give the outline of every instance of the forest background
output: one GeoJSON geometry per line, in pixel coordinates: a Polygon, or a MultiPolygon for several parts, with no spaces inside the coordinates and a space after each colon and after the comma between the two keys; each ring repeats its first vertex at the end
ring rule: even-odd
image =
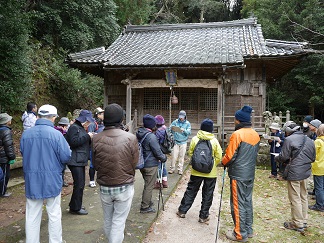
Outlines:
{"type": "Polygon", "coordinates": [[[304,58],[300,64],[281,79],[267,84],[267,110],[274,111],[291,111],[292,116],[311,114],[324,121],[324,4],[322,0],[140,0],[5,0],[0,0],[0,56],[1,60],[0,69],[0,111],[15,115],[20,119],[22,113],[26,108],[27,102],[35,102],[38,106],[48,103],[57,106],[60,116],[65,116],[67,112],[79,108],[94,110],[95,107],[103,105],[103,78],[93,76],[68,67],[64,61],[68,54],[102,46],[108,47],[120,34],[124,26],[128,24],[141,25],[147,24],[213,22],[234,20],[253,16],[257,18],[262,27],[263,33],[265,38],[309,43],[309,47],[319,51],[318,53],[304,58]]]}

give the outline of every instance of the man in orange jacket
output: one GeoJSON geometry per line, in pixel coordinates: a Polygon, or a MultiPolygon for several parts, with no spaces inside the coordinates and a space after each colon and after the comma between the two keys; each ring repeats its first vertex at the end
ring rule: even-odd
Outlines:
{"type": "Polygon", "coordinates": [[[253,213],[252,196],[255,173],[256,160],[258,152],[260,139],[258,133],[252,128],[251,117],[252,107],[248,106],[244,106],[235,113],[235,132],[231,135],[229,144],[226,150],[226,152],[222,160],[222,165],[228,167],[228,173],[230,180],[230,190],[231,188],[230,200],[231,212],[234,223],[234,230],[229,231],[226,235],[227,238],[234,241],[244,242],[253,237],[253,231],[252,227],[253,223],[253,213]]]}

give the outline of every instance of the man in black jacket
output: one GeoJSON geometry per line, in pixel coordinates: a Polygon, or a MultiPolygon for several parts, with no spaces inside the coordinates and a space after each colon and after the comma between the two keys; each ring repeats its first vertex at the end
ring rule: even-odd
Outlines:
{"type": "Polygon", "coordinates": [[[72,155],[71,160],[67,163],[70,170],[72,174],[73,180],[73,191],[69,205],[70,207],[70,213],[74,214],[83,215],[87,215],[88,213],[82,205],[83,196],[83,192],[85,185],[85,167],[88,163],[90,148],[91,139],[93,135],[91,132],[87,133],[86,130],[90,123],[95,121],[91,112],[87,110],[82,110],[78,118],[76,118],[74,123],[70,127],[66,135],[66,139],[69,144],[72,151],[72,155]]]}
{"type": "Polygon", "coordinates": [[[7,187],[10,175],[10,164],[14,164],[16,156],[15,155],[15,149],[13,143],[13,139],[12,135],[11,128],[9,127],[11,123],[12,117],[10,116],[6,113],[2,113],[1,115],[0,113],[0,169],[2,169],[4,175],[4,179],[0,181],[0,196],[3,197],[8,197],[12,194],[5,191],[7,191],[7,187]]]}
{"type": "Polygon", "coordinates": [[[291,206],[291,213],[292,221],[283,223],[285,228],[302,232],[307,226],[307,212],[308,208],[307,193],[307,180],[311,173],[311,163],[315,161],[315,156],[316,154],[314,142],[301,131],[299,126],[295,123],[291,123],[289,126],[284,125],[287,137],[280,153],[275,159],[279,162],[288,162],[284,172],[283,177],[287,180],[288,188],[288,196],[291,206]]]}

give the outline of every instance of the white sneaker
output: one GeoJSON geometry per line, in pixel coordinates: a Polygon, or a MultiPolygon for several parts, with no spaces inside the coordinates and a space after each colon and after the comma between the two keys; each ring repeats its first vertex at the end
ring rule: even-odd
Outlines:
{"type": "Polygon", "coordinates": [[[96,185],[95,181],[90,181],[89,183],[89,187],[93,187],[91,188],[96,187],[96,185]]]}

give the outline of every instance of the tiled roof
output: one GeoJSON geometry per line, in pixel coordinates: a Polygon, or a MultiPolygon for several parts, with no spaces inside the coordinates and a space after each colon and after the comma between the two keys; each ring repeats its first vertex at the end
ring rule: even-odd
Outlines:
{"type": "Polygon", "coordinates": [[[257,22],[256,18],[246,19],[226,22],[185,24],[169,24],[145,26],[127,26],[123,32],[116,40],[113,44],[106,49],[103,47],[68,55],[68,62],[76,64],[91,64],[100,63],[107,67],[128,67],[151,66],[190,66],[194,65],[198,66],[224,64],[242,64],[246,58],[255,58],[296,55],[305,53],[305,48],[307,43],[302,43],[273,40],[265,40],[263,36],[261,27],[257,22]]]}

